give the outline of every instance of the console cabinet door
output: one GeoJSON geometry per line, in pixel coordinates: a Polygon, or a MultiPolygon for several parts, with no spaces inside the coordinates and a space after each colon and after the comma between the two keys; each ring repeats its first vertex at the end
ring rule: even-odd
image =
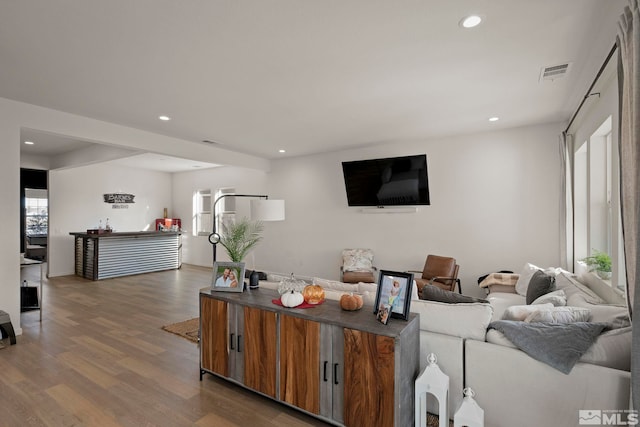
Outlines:
{"type": "Polygon", "coordinates": [[[200,303],[201,339],[200,343],[201,351],[201,368],[225,377],[229,377],[229,356],[228,341],[229,333],[228,310],[228,304],[224,302],[208,297],[200,297],[200,303]]]}
{"type": "Polygon", "coordinates": [[[394,338],[382,336],[351,329],[344,328],[344,424],[349,427],[361,426],[371,427],[371,417],[375,415],[375,426],[394,426],[394,352],[395,342],[394,338]]]}
{"type": "Polygon", "coordinates": [[[320,323],[282,314],[280,318],[280,400],[314,414],[320,414],[320,377],[317,373],[321,370],[320,359],[320,323]]]}
{"type": "Polygon", "coordinates": [[[272,397],[276,399],[277,357],[277,314],[273,312],[244,306],[243,311],[244,323],[243,334],[238,345],[244,360],[244,384],[250,388],[272,397]]]}

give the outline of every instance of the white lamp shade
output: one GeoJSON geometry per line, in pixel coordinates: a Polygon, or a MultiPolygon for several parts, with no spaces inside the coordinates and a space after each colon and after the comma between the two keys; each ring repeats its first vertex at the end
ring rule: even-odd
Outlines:
{"type": "Polygon", "coordinates": [[[285,207],[284,200],[279,200],[262,199],[258,200],[250,200],[251,219],[259,221],[280,221],[285,219],[285,207]]]}

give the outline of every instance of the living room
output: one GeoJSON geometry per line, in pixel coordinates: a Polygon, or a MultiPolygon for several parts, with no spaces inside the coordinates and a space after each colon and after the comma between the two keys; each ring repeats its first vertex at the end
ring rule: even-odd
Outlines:
{"type": "MultiPolygon", "coordinates": [[[[8,97],[0,99],[0,130],[5,147],[0,175],[5,184],[0,190],[4,200],[10,201],[1,207],[5,224],[18,224],[17,178],[19,166],[34,167],[20,156],[21,133],[27,129],[67,136],[102,145],[187,158],[225,166],[187,172],[164,173],[106,163],[85,164],[71,168],[51,168],[49,178],[50,218],[48,271],[50,278],[73,274],[73,240],[67,233],[93,227],[98,220],[108,217],[117,231],[141,230],[168,207],[171,216],[190,220],[194,214],[191,200],[196,190],[234,187],[238,193],[263,194],[286,201],[286,220],[265,225],[264,239],[248,262],[248,266],[278,272],[339,279],[340,250],[350,247],[366,247],[374,250],[376,267],[400,271],[420,269],[428,253],[454,256],[458,260],[463,293],[473,296],[484,296],[484,291],[477,287],[477,278],[489,272],[506,269],[517,271],[528,261],[541,266],[560,265],[561,169],[558,142],[570,116],[543,116],[535,124],[515,121],[507,125],[506,111],[498,123],[488,123],[485,116],[480,130],[431,136],[427,138],[408,137],[396,139],[370,135],[367,141],[354,140],[354,145],[306,154],[291,154],[278,159],[277,154],[260,155],[228,150],[221,144],[212,146],[127,125],[110,123],[106,118],[90,118],[89,112],[72,113],[13,100],[8,97]],[[375,215],[347,206],[341,167],[343,161],[417,154],[427,154],[431,205],[418,208],[416,212],[375,215]],[[116,190],[138,194],[141,209],[122,212],[106,211],[100,195],[116,190]]],[[[0,286],[0,294],[19,332],[19,270],[13,256],[19,252],[15,244],[7,243],[0,251],[6,279],[0,286]]],[[[573,71],[583,85],[575,84],[567,97],[579,101],[615,40],[615,26],[603,24],[602,36],[591,46],[587,69],[573,71]]],[[[205,236],[194,236],[188,224],[183,239],[183,262],[199,266],[211,266],[211,246],[205,236]]],[[[615,81],[602,86],[598,108],[615,115],[617,105],[615,81]]],[[[604,19],[614,24],[625,2],[617,2],[604,19]]],[[[238,214],[248,213],[248,202],[237,200],[238,214]]],[[[594,128],[608,115],[604,113],[584,126],[594,128]]],[[[18,241],[13,231],[8,231],[7,242],[18,241]]],[[[564,108],[572,114],[579,102],[574,102],[564,108]]],[[[450,119],[455,127],[456,110],[450,119]]]]}

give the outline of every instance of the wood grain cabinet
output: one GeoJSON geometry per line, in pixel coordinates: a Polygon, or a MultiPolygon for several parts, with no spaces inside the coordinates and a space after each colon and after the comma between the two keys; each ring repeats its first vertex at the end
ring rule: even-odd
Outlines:
{"type": "Polygon", "coordinates": [[[212,292],[207,288],[200,290],[201,326],[201,351],[200,372],[221,376],[336,425],[352,427],[367,426],[413,426],[414,406],[414,383],[419,367],[419,348],[418,317],[413,313],[407,321],[393,319],[387,326],[378,323],[370,311],[347,312],[340,309],[336,300],[328,302],[309,310],[283,308],[270,303],[278,294],[268,290],[252,291],[238,294],[212,292]]]}
{"type": "Polygon", "coordinates": [[[201,298],[201,375],[208,372],[232,379],[252,389],[272,397],[276,398],[276,313],[230,303],[210,298],[201,298]]]}

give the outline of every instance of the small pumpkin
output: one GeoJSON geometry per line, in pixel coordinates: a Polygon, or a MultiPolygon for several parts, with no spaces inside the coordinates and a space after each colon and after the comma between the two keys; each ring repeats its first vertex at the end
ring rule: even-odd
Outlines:
{"type": "Polygon", "coordinates": [[[288,292],[281,295],[281,302],[283,306],[291,308],[298,306],[304,302],[303,294],[297,291],[292,290],[288,292]]]}
{"type": "Polygon", "coordinates": [[[364,303],[362,296],[357,294],[349,293],[342,295],[339,302],[340,306],[343,310],[350,311],[354,311],[358,310],[362,308],[364,303]]]}
{"type": "Polygon", "coordinates": [[[322,302],[325,298],[325,292],[323,288],[319,285],[307,285],[303,291],[304,301],[310,304],[318,304],[322,302]]]}

